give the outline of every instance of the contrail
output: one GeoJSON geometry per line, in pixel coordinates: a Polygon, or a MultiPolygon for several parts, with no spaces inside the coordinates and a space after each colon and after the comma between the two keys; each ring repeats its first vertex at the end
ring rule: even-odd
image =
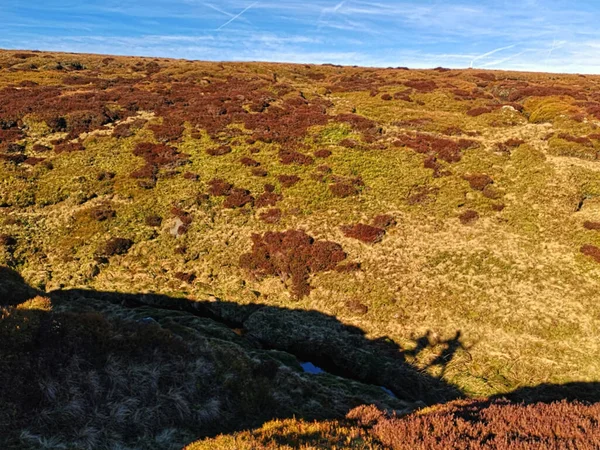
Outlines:
{"type": "Polygon", "coordinates": [[[247,11],[251,8],[255,6],[259,2],[254,2],[243,10],[238,14],[234,16],[233,17],[218,28],[217,27],[217,31],[221,30],[223,28],[228,25],[235,20],[241,16],[247,11]]]}
{"type": "Polygon", "coordinates": [[[337,12],[341,7],[343,7],[346,2],[346,0],[345,0],[341,2],[335,6],[332,10],[333,12],[337,12]]]}
{"type": "Polygon", "coordinates": [[[209,3],[204,3],[204,5],[218,12],[228,16],[231,17],[235,16],[234,15],[219,8],[209,3]]]}
{"type": "Polygon", "coordinates": [[[513,59],[523,54],[528,52],[528,49],[508,57],[498,60],[492,61],[488,63],[482,65],[482,67],[487,67],[496,65],[501,64],[508,61],[513,59]]]}
{"type": "Polygon", "coordinates": [[[484,54],[478,56],[473,59],[470,64],[470,67],[473,68],[473,63],[478,60],[486,57],[501,51],[510,49],[516,46],[516,44],[512,45],[495,49],[484,54]]]}

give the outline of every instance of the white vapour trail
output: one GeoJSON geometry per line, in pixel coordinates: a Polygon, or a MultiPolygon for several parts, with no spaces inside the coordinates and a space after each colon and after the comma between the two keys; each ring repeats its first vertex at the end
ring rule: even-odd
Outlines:
{"type": "Polygon", "coordinates": [[[223,28],[228,25],[241,16],[251,8],[257,5],[258,3],[259,2],[254,2],[243,10],[238,14],[234,16],[229,20],[216,29],[218,30],[217,31],[221,30],[223,28]]]}
{"type": "Polygon", "coordinates": [[[516,44],[512,44],[514,45],[511,45],[499,48],[493,50],[483,54],[476,57],[471,60],[470,67],[473,68],[473,65],[475,61],[485,58],[494,54],[501,51],[510,49],[516,46],[516,44]]]}
{"type": "Polygon", "coordinates": [[[209,3],[204,3],[204,5],[220,13],[230,17],[233,17],[234,15],[215,6],[209,3]]]}

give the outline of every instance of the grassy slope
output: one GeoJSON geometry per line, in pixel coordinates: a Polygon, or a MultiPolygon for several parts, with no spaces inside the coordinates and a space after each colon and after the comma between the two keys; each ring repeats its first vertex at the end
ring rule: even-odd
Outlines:
{"type": "MultiPolygon", "coordinates": [[[[315,309],[362,328],[371,338],[386,336],[410,350],[412,338],[430,332],[430,341],[449,339],[460,330],[464,346],[440,374],[440,365],[430,365],[434,352],[420,352],[415,363],[472,395],[505,393],[521,386],[572,381],[598,381],[600,354],[597,341],[600,310],[596,301],[600,268],[594,260],[579,253],[582,244],[600,245],[600,233],[582,227],[585,220],[600,220],[600,177],[595,159],[600,142],[576,143],[560,138],[561,133],[578,137],[594,134],[599,125],[588,103],[596,101],[599,77],[493,72],[495,80],[485,81],[474,71],[410,71],[252,63],[228,64],[159,60],[160,72],[152,74],[144,69],[150,59],[116,57],[108,62],[97,56],[41,53],[21,60],[8,51],[0,53],[0,88],[34,80],[40,86],[60,86],[65,96],[98,90],[94,85],[63,85],[65,77],[75,75],[107,80],[121,77],[139,89],[153,91],[189,80],[198,86],[209,86],[232,75],[245,80],[258,77],[275,98],[284,84],[290,87],[284,98],[328,99],[329,124],[311,127],[294,145],[307,154],[326,147],[333,155],[312,165],[282,165],[278,159],[279,143],[248,144],[244,138],[254,133],[238,124],[227,128],[243,130],[241,139],[232,131],[211,136],[189,121],[180,141],[171,143],[188,155],[190,163],[169,176],[162,170],[154,189],[141,189],[129,174],[144,163],[131,153],[137,143],[155,139],[147,124],[129,138],[112,138],[110,128],[79,137],[86,151],[70,153],[33,152],[33,143],[48,143],[65,133],[52,133],[36,114],[24,115],[26,155],[48,158],[53,168],[0,161],[0,198],[7,221],[0,224],[0,233],[16,237],[17,245],[0,247],[0,263],[18,270],[31,285],[48,290],[66,286],[130,292],[154,291],[203,299],[212,294],[243,304],[258,300],[276,306],[315,309]],[[283,281],[270,277],[258,282],[238,267],[239,255],[251,249],[250,234],[301,228],[316,238],[340,242],[351,261],[361,262],[361,270],[353,273],[328,272],[311,277],[312,293],[300,301],[293,300],[283,281]],[[195,199],[216,175],[259,195],[267,181],[285,196],[278,206],[284,214],[277,225],[261,222],[259,208],[223,209],[219,197],[199,204],[195,199]],[[476,141],[477,145],[463,151],[461,161],[442,164],[451,174],[437,178],[422,164],[426,156],[392,142],[413,130],[441,137],[451,126],[458,137],[476,141]],[[367,223],[380,213],[392,214],[397,221],[380,243],[368,245],[344,236],[339,226],[361,221],[367,223]],[[365,186],[358,196],[334,198],[327,185],[312,178],[318,164],[327,164],[335,176],[362,177],[365,186]],[[506,102],[513,93],[527,86],[560,86],[571,90],[570,96],[531,92],[517,99],[524,113],[503,107],[475,117],[465,113],[475,107],[506,102]],[[357,129],[333,119],[333,115],[353,112],[373,120],[384,131],[371,143],[357,129]],[[97,249],[113,236],[129,237],[136,243],[126,255],[111,257],[107,265],[94,260],[97,249]],[[174,218],[169,211],[176,203],[194,216],[189,232],[176,239],[168,233],[174,218]],[[493,178],[495,191],[487,196],[471,187],[462,175],[484,173],[493,178]],[[100,223],[89,218],[88,209],[106,202],[116,211],[116,217],[100,223]],[[255,177],[238,159],[251,155],[269,172],[266,178],[255,177]],[[218,141],[231,144],[233,152],[216,158],[204,152],[218,141]],[[404,85],[409,80],[434,80],[437,88],[429,93],[404,85]],[[303,180],[291,188],[282,188],[275,176],[295,173],[303,180]],[[148,213],[163,216],[163,225],[156,229],[143,224],[148,213]],[[457,217],[472,208],[481,218],[464,226],[457,217]],[[525,142],[505,153],[496,146],[514,137],[525,142]],[[367,314],[358,314],[345,305],[354,298],[369,308],[367,314]],[[382,99],[382,94],[407,91],[412,101],[382,99]],[[174,276],[178,271],[197,274],[194,284],[183,283],[174,276]],[[356,91],[341,86],[344,76],[360,79],[356,91]],[[421,203],[410,202],[412,194],[425,190],[430,193],[421,203]],[[112,180],[99,181],[95,175],[104,170],[117,174],[112,180]],[[356,149],[342,145],[347,137],[361,143],[356,149]],[[183,178],[185,170],[200,175],[199,182],[183,178]],[[456,89],[473,93],[473,100],[461,98],[456,89]],[[86,69],[74,71],[72,61],[80,62],[86,69]],[[183,255],[173,251],[182,245],[188,249],[183,255]],[[501,202],[505,207],[500,213],[492,208],[501,202]]],[[[138,116],[160,124],[160,114],[140,109],[138,116]]]]}

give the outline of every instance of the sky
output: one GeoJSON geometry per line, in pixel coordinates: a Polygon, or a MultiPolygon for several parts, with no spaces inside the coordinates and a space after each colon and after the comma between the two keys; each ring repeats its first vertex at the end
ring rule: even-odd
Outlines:
{"type": "Polygon", "coordinates": [[[379,1],[339,0],[162,0],[3,0],[0,4],[0,48],[45,50],[227,61],[268,61],[310,63],[327,63],[362,66],[428,68],[434,67],[499,69],[581,73],[600,73],[600,0],[524,0],[516,1],[464,0],[460,1],[434,0],[379,1]]]}

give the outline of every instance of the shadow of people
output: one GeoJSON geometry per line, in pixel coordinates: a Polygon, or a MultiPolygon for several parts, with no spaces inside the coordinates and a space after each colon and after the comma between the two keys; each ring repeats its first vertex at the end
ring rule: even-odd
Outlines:
{"type": "Polygon", "coordinates": [[[197,301],[154,294],[134,294],[74,289],[42,293],[26,285],[17,273],[4,267],[0,271],[0,386],[11,388],[0,390],[0,427],[7,440],[1,448],[47,445],[91,448],[121,444],[137,447],[174,448],[202,437],[256,427],[269,420],[295,417],[309,420],[343,418],[349,410],[362,404],[374,404],[386,410],[405,414],[423,405],[447,401],[461,395],[456,388],[415,368],[405,360],[403,350],[390,339],[369,340],[360,328],[344,324],[334,317],[315,311],[298,310],[259,304],[242,305],[221,300],[197,301]],[[311,362],[325,371],[318,374],[304,372],[301,362],[311,362]]]}
{"type": "MultiPolygon", "coordinates": [[[[40,446],[90,448],[126,445],[135,448],[177,448],[199,438],[256,427],[269,420],[295,417],[308,420],[342,419],[351,408],[370,403],[383,410],[406,414],[422,406],[436,404],[463,397],[459,389],[409,363],[422,352],[432,352],[429,367],[441,368],[441,374],[459,352],[466,351],[460,331],[448,340],[434,339],[430,333],[416,337],[408,350],[388,338],[369,339],[363,330],[323,313],[254,303],[246,305],[216,299],[197,301],[157,294],[138,294],[75,289],[41,293],[26,285],[16,272],[0,266],[0,424],[1,448],[40,446]],[[309,362],[325,371],[314,375],[304,371],[301,362],[309,362]]],[[[520,389],[503,397],[516,402],[556,401],[561,399],[596,402],[600,399],[598,383],[573,383],[562,386],[545,385],[520,389]]]]}

